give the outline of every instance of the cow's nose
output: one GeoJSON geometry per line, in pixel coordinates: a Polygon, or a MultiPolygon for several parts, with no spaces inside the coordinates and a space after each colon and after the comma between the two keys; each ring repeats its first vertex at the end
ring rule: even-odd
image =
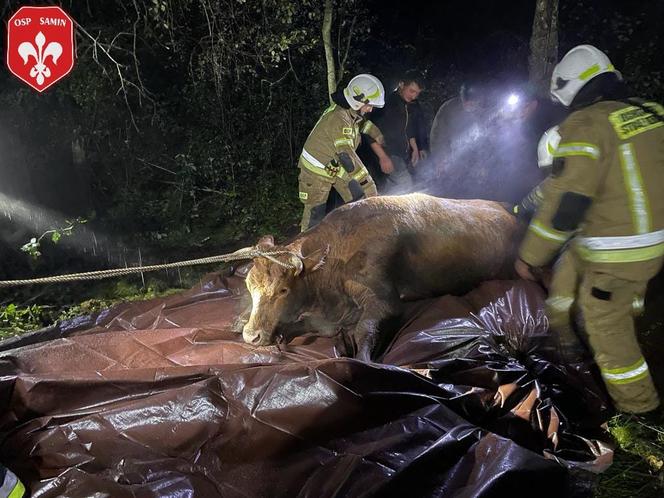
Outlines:
{"type": "Polygon", "coordinates": [[[246,328],[243,332],[243,338],[246,343],[256,345],[260,343],[263,335],[261,330],[246,330],[246,328]]]}

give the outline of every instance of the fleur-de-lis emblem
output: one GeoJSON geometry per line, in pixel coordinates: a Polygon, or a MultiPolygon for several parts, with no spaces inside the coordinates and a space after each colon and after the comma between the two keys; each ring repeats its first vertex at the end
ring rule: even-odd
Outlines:
{"type": "Polygon", "coordinates": [[[51,56],[53,63],[57,65],[57,61],[63,51],[61,44],[57,42],[50,42],[42,52],[42,50],[46,42],[45,37],[41,31],[35,36],[35,43],[38,49],[35,49],[35,45],[29,42],[23,42],[18,47],[18,52],[26,65],[31,55],[35,59],[35,64],[30,71],[30,76],[36,79],[38,84],[42,85],[45,79],[51,76],[50,68],[45,64],[47,57],[51,56]]]}

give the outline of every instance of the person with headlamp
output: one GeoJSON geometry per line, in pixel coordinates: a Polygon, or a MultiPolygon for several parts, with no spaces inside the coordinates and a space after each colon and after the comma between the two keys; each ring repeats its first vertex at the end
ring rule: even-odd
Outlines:
{"type": "Polygon", "coordinates": [[[537,160],[537,142],[546,130],[563,121],[567,113],[561,106],[556,106],[548,99],[539,98],[532,86],[526,83],[512,86],[503,85],[496,91],[498,106],[497,115],[492,130],[493,139],[492,146],[492,153],[494,157],[494,171],[491,195],[490,199],[516,204],[547,176],[544,169],[532,167],[537,160]]]}

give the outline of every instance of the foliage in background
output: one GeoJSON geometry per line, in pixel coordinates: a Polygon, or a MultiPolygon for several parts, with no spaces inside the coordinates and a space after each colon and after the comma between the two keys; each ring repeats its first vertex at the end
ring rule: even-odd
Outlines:
{"type": "Polygon", "coordinates": [[[63,236],[70,237],[73,233],[74,229],[77,225],[81,225],[87,223],[86,219],[80,217],[74,220],[65,220],[65,226],[53,228],[42,233],[38,238],[34,237],[20,248],[22,251],[30,255],[35,260],[41,256],[41,240],[48,236],[50,240],[53,244],[57,244],[63,236]]]}
{"type": "Polygon", "coordinates": [[[7,305],[0,307],[0,339],[22,334],[25,332],[38,329],[51,322],[50,317],[45,317],[46,307],[35,304],[23,307],[18,306],[15,304],[11,303],[7,305]]]}
{"type": "MultiPolygon", "coordinates": [[[[322,2],[315,0],[154,0],[81,2],[70,0],[62,3],[77,22],[77,64],[73,73],[44,95],[36,95],[7,74],[0,75],[0,125],[20,131],[16,134],[44,153],[37,157],[27,156],[27,163],[47,163],[51,152],[73,150],[75,166],[64,173],[72,178],[72,196],[80,195],[80,187],[88,190],[86,210],[97,212],[96,225],[122,237],[127,244],[152,243],[166,249],[210,236],[210,246],[263,232],[288,229],[296,224],[300,207],[297,195],[297,158],[308,132],[327,103],[324,56],[321,42],[322,2]]],[[[348,70],[355,64],[352,46],[366,37],[370,25],[358,0],[334,0],[333,42],[338,58],[348,70]]],[[[29,2],[14,2],[4,9],[8,13],[29,2]]],[[[47,195],[38,191],[36,203],[45,204],[47,195]]]]}
{"type": "Polygon", "coordinates": [[[560,0],[560,57],[575,45],[582,43],[589,43],[605,51],[633,90],[635,95],[664,101],[664,52],[662,48],[664,41],[664,34],[661,29],[661,24],[664,19],[664,2],[625,2],[608,6],[604,0],[592,0],[564,1],[560,0]]]}
{"type": "Polygon", "coordinates": [[[164,297],[180,292],[185,288],[189,288],[197,282],[203,273],[202,269],[191,269],[184,274],[179,283],[166,284],[164,279],[159,276],[151,277],[145,281],[137,277],[113,281],[101,281],[88,287],[87,291],[78,291],[76,300],[68,299],[66,295],[58,302],[51,304],[37,304],[26,301],[20,304],[11,303],[0,303],[0,340],[43,328],[61,321],[101,311],[120,303],[164,297]]]}

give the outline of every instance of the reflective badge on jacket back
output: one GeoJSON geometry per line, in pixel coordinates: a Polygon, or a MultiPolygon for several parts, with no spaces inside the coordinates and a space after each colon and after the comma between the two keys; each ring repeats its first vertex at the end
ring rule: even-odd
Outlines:
{"type": "Polygon", "coordinates": [[[643,108],[636,106],[627,107],[614,112],[609,115],[609,119],[620,139],[625,140],[644,132],[663,126],[664,126],[663,118],[656,115],[664,116],[664,109],[661,105],[653,103],[645,103],[643,108]],[[648,112],[646,109],[652,109],[652,113],[648,112]]]}

